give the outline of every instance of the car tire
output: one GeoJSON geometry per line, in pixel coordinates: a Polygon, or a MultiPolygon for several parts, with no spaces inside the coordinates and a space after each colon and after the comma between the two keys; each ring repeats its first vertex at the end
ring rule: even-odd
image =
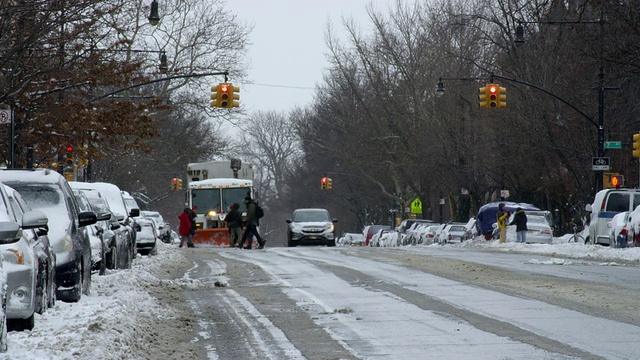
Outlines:
{"type": "Polygon", "coordinates": [[[335,247],[336,243],[335,244],[335,240],[329,240],[331,241],[327,241],[327,246],[330,247],[335,247]]]}
{"type": "Polygon", "coordinates": [[[82,283],[82,294],[86,295],[90,295],[91,279],[91,275],[90,266],[87,272],[86,266],[87,265],[83,263],[82,268],[82,280],[81,285],[82,283]]]}
{"type": "Polygon", "coordinates": [[[290,247],[295,247],[295,244],[290,238],[287,243],[287,246],[290,247]]]}
{"type": "Polygon", "coordinates": [[[101,275],[102,276],[106,274],[106,270],[107,266],[106,261],[107,261],[106,257],[106,253],[104,243],[103,246],[101,248],[101,258],[99,266],[99,275],[101,275]]]}
{"type": "Polygon", "coordinates": [[[33,330],[35,323],[35,313],[26,319],[11,319],[7,320],[7,331],[20,331],[29,330],[29,331],[33,330]]]}
{"type": "Polygon", "coordinates": [[[37,274],[36,287],[36,309],[35,309],[38,314],[42,314],[46,311],[47,307],[47,285],[46,274],[42,270],[46,269],[45,264],[39,264],[40,268],[37,274]]]}

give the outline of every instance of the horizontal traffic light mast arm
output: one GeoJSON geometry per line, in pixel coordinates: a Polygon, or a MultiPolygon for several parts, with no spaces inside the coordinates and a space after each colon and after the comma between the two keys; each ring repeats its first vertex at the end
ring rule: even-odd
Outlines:
{"type": "Polygon", "coordinates": [[[573,109],[581,115],[588,121],[597,128],[599,128],[599,124],[590,117],[572,104],[553,93],[539,86],[513,78],[506,77],[499,75],[491,74],[491,78],[496,78],[528,86],[543,92],[553,97],[573,109]]]}
{"type": "Polygon", "coordinates": [[[116,94],[138,87],[159,82],[171,80],[175,79],[192,78],[210,76],[225,75],[225,82],[227,79],[228,71],[223,71],[221,72],[216,72],[196,74],[179,75],[171,76],[153,80],[138,84],[136,84],[123,88],[117,90],[98,97],[93,98],[85,101],[85,105],[86,104],[109,97],[116,94]]]}

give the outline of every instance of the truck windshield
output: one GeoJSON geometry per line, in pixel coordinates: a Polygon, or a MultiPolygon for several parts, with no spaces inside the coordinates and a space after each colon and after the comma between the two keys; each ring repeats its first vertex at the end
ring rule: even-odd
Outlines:
{"type": "Polygon", "coordinates": [[[193,189],[192,192],[192,202],[191,206],[196,214],[204,214],[211,210],[215,210],[219,212],[222,210],[220,204],[221,199],[220,194],[220,189],[193,189]]]}
{"type": "Polygon", "coordinates": [[[231,188],[223,189],[223,207],[224,211],[228,211],[230,207],[233,203],[238,203],[240,206],[239,211],[244,212],[247,210],[244,201],[247,195],[251,196],[251,189],[246,187],[244,188],[231,188]]]}

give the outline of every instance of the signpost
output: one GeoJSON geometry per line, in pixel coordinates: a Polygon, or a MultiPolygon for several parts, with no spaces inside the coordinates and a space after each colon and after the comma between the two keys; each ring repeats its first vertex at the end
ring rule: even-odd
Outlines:
{"type": "Polygon", "coordinates": [[[592,160],[592,170],[595,171],[609,171],[610,169],[610,158],[606,157],[593,157],[592,160]]]}

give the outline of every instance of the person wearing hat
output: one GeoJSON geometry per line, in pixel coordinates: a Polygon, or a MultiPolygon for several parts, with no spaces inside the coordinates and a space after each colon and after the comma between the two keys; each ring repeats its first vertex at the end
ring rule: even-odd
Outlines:
{"type": "Polygon", "coordinates": [[[517,237],[516,242],[521,243],[526,243],[526,234],[528,229],[527,226],[527,217],[525,213],[519,206],[516,210],[514,217],[510,224],[511,225],[516,225],[516,233],[517,237]]]}
{"type": "Polygon", "coordinates": [[[263,249],[266,242],[266,240],[262,238],[258,232],[257,228],[259,225],[259,220],[256,211],[256,203],[252,200],[250,196],[245,197],[245,202],[247,209],[247,217],[245,227],[245,231],[239,244],[239,248],[243,248],[244,243],[248,238],[248,244],[244,249],[252,249],[253,236],[255,236],[258,242],[258,249],[263,249]]]}
{"type": "Polygon", "coordinates": [[[505,243],[506,241],[507,229],[508,219],[510,215],[509,211],[505,210],[505,203],[500,203],[496,214],[497,226],[499,230],[500,235],[499,240],[500,243],[505,243]]]}
{"type": "Polygon", "coordinates": [[[230,207],[230,212],[226,215],[225,220],[229,229],[230,235],[230,247],[235,247],[238,243],[238,247],[242,247],[239,244],[242,233],[242,215],[239,210],[239,203],[233,203],[230,207]]]}

